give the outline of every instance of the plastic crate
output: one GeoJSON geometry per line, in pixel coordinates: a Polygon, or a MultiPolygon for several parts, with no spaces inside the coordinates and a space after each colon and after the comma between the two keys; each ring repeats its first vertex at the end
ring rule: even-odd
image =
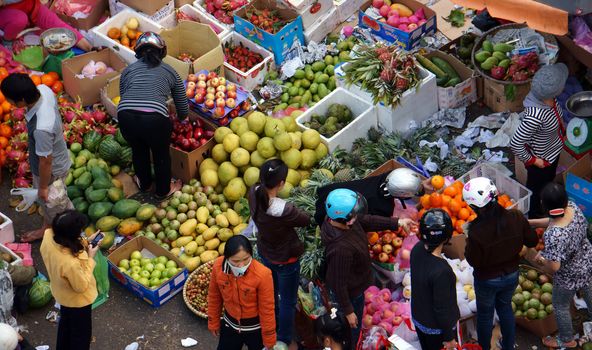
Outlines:
{"type": "Polygon", "coordinates": [[[495,184],[500,194],[507,194],[511,199],[514,204],[508,208],[512,209],[516,208],[525,214],[528,213],[530,204],[531,191],[517,181],[511,178],[494,168],[485,163],[483,163],[478,165],[465,174],[461,176],[458,180],[464,183],[474,178],[481,177],[485,177],[491,179],[495,184]]]}

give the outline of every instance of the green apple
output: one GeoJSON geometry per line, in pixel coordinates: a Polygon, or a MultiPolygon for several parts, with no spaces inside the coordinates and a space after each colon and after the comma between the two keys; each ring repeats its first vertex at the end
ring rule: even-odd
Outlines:
{"type": "Polygon", "coordinates": [[[131,267],[131,270],[132,274],[139,274],[142,270],[143,269],[139,266],[135,266],[131,267]]]}
{"type": "Polygon", "coordinates": [[[137,281],[141,284],[146,287],[149,287],[150,286],[150,282],[148,278],[142,277],[137,281]]]}
{"type": "Polygon", "coordinates": [[[131,259],[129,263],[130,267],[138,266],[142,265],[141,264],[140,260],[136,259],[131,259]]]}
{"type": "Polygon", "coordinates": [[[160,262],[156,264],[155,264],[154,268],[156,269],[154,270],[164,271],[166,268],[165,264],[160,262]]]}
{"type": "Polygon", "coordinates": [[[150,262],[148,263],[147,264],[143,266],[143,269],[149,272],[152,272],[154,269],[154,264],[153,264],[150,262]]]}
{"type": "Polygon", "coordinates": [[[139,260],[142,259],[142,255],[141,252],[136,250],[137,251],[133,251],[130,256],[131,259],[135,259],[139,260]]]}
{"type": "Polygon", "coordinates": [[[141,277],[138,273],[132,273],[130,277],[134,280],[137,281],[139,281],[141,277]]]}
{"type": "Polygon", "coordinates": [[[152,272],[150,276],[152,277],[150,278],[161,278],[162,272],[159,270],[155,270],[153,271],[152,272]]]}
{"type": "Polygon", "coordinates": [[[174,267],[170,267],[168,268],[167,268],[164,274],[167,278],[170,278],[176,275],[177,273],[177,269],[174,267]]]}
{"type": "Polygon", "coordinates": [[[177,265],[175,261],[174,260],[170,260],[166,262],[165,266],[168,268],[177,268],[177,265]]]}
{"type": "Polygon", "coordinates": [[[123,259],[119,262],[118,266],[122,269],[126,270],[130,268],[130,261],[127,259],[123,259]]]}
{"type": "Polygon", "coordinates": [[[169,261],[168,260],[166,256],[160,256],[157,259],[159,260],[157,261],[163,264],[165,264],[169,261]]]}
{"type": "Polygon", "coordinates": [[[150,278],[151,272],[146,270],[143,270],[140,272],[140,276],[144,278],[150,278]]]}
{"type": "Polygon", "coordinates": [[[150,280],[150,286],[153,287],[159,286],[161,283],[160,284],[160,279],[155,277],[150,280]]]}
{"type": "Polygon", "coordinates": [[[141,266],[143,267],[150,263],[151,263],[151,259],[147,258],[142,258],[141,261],[141,266]]]}

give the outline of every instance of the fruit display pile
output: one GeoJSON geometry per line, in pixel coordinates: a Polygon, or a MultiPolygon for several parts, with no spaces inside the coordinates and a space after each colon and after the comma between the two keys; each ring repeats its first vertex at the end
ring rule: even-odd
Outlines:
{"type": "Polygon", "coordinates": [[[193,55],[193,54],[186,52],[182,52],[184,53],[179,54],[177,58],[182,61],[186,63],[192,63],[198,58],[193,55]]]}
{"type": "Polygon", "coordinates": [[[224,46],[224,53],[226,62],[232,66],[245,73],[255,66],[263,61],[263,57],[262,55],[251,50],[247,47],[241,44],[237,45],[229,41],[224,46]]]}
{"type": "Polygon", "coordinates": [[[327,138],[330,138],[349,124],[354,118],[354,117],[350,109],[345,105],[337,104],[330,105],[326,114],[324,115],[313,114],[310,121],[303,123],[306,127],[317,130],[319,133],[327,138]]]}
{"type": "Polygon", "coordinates": [[[479,63],[482,70],[487,72],[493,79],[517,82],[525,81],[531,78],[539,68],[539,60],[536,52],[529,52],[525,54],[508,56],[515,46],[503,43],[498,43],[494,44],[488,40],[484,40],[480,49],[475,55],[475,61],[479,63]]]}
{"type": "Polygon", "coordinates": [[[371,286],[364,292],[364,298],[365,302],[364,313],[362,321],[362,327],[367,330],[373,326],[378,326],[384,328],[389,334],[405,320],[410,318],[410,311],[408,303],[402,303],[397,300],[401,297],[396,292],[394,293],[387,289],[380,289],[375,286],[371,286]]]}
{"type": "Polygon", "coordinates": [[[143,34],[140,27],[140,23],[137,17],[130,17],[126,22],[126,23],[119,28],[115,27],[109,28],[107,35],[110,38],[124,46],[125,46],[133,50],[137,39],[143,34]]]}
{"type": "Polygon", "coordinates": [[[198,271],[189,277],[185,285],[185,290],[186,296],[190,304],[201,313],[207,314],[207,302],[210,279],[212,268],[214,261],[212,260],[201,266],[198,271]]]}
{"type": "Polygon", "coordinates": [[[206,11],[214,16],[216,19],[225,24],[233,24],[234,22],[233,13],[238,9],[249,2],[246,0],[205,0],[204,5],[203,5],[206,11]]]}
{"type": "Polygon", "coordinates": [[[416,54],[416,58],[421,65],[428,70],[436,75],[437,79],[437,86],[444,87],[453,87],[460,83],[461,79],[459,75],[453,67],[446,61],[441,58],[434,56],[428,59],[420,54],[416,54]]]}
{"type": "Polygon", "coordinates": [[[512,298],[512,308],[516,317],[524,317],[530,320],[540,319],[544,319],[553,313],[552,296],[553,287],[551,280],[548,276],[533,269],[521,269],[519,279],[519,284],[516,289],[512,298]]]}
{"type": "Polygon", "coordinates": [[[205,127],[204,123],[199,119],[192,121],[187,120],[180,121],[176,118],[173,118],[173,131],[171,135],[171,139],[173,147],[188,152],[190,152],[200,147],[213,137],[214,133],[211,129],[205,127]]]}
{"type": "Polygon", "coordinates": [[[376,232],[367,232],[368,244],[368,248],[370,253],[370,257],[374,260],[383,263],[394,263],[397,255],[403,244],[403,240],[407,235],[405,231],[401,229],[397,231],[391,231],[391,230],[376,232]]]}
{"type": "Polygon", "coordinates": [[[453,49],[449,52],[452,54],[470,68],[473,68],[471,57],[474,44],[477,37],[476,35],[471,33],[467,33],[462,35],[459,40],[458,44],[450,48],[453,49]]]}
{"type": "Polygon", "coordinates": [[[173,259],[169,260],[166,256],[161,256],[150,258],[143,256],[141,252],[137,250],[131,253],[128,259],[119,260],[118,267],[122,272],[147,288],[156,289],[178,274],[182,270],[173,259]]]}
{"type": "MultiPolygon", "coordinates": [[[[176,17],[177,21],[185,20],[187,21],[191,21],[195,22],[202,23],[199,19],[200,18],[193,17],[192,15],[182,11],[181,9],[176,9],[176,17]]],[[[223,29],[216,25],[212,23],[208,23],[208,24],[216,34],[220,34],[223,30],[223,29]]]]}
{"type": "Polygon", "coordinates": [[[274,10],[266,9],[259,10],[253,6],[248,6],[246,12],[246,19],[254,25],[259,28],[271,34],[275,34],[284,27],[287,22],[283,20],[280,16],[278,11],[274,10]]]}
{"type": "Polygon", "coordinates": [[[381,17],[380,21],[405,32],[409,32],[426,23],[426,19],[424,11],[421,7],[414,12],[407,6],[401,3],[393,3],[389,0],[372,0],[372,6],[377,9],[381,17]]]}

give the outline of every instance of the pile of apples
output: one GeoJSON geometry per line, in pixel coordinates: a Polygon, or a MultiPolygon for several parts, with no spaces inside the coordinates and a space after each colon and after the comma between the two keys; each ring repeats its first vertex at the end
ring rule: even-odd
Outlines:
{"type": "Polygon", "coordinates": [[[225,107],[233,109],[237,106],[237,85],[230,83],[223,77],[219,77],[215,72],[210,72],[206,75],[205,73],[196,74],[190,74],[187,79],[186,94],[188,99],[193,99],[196,103],[204,106],[208,109],[213,110],[214,117],[220,119],[226,114],[225,107]]]}
{"type": "Polygon", "coordinates": [[[424,24],[427,21],[425,15],[423,8],[419,8],[414,13],[408,6],[398,3],[393,3],[389,0],[373,0],[372,6],[377,9],[382,18],[378,20],[403,31],[409,32],[424,24]]]}
{"type": "Polygon", "coordinates": [[[398,302],[391,291],[385,288],[381,290],[375,286],[371,286],[364,292],[365,302],[364,315],[362,319],[362,327],[367,330],[373,326],[377,326],[381,327],[387,331],[389,336],[404,320],[410,318],[408,304],[402,302],[398,302]]]}
{"type": "Polygon", "coordinates": [[[403,240],[407,235],[404,230],[400,229],[397,231],[390,230],[377,232],[368,232],[367,235],[370,255],[373,260],[383,263],[394,263],[397,255],[403,244],[403,240]]]}

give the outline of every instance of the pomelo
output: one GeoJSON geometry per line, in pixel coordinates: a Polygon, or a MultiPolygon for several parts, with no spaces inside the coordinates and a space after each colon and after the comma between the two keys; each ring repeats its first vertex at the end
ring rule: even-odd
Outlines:
{"type": "Polygon", "coordinates": [[[252,152],[256,150],[258,141],[259,141],[259,137],[255,132],[251,131],[247,131],[240,136],[240,146],[250,152],[252,152]]]}
{"type": "Polygon", "coordinates": [[[281,151],[285,151],[291,148],[292,146],[292,139],[290,135],[286,132],[281,132],[283,133],[276,134],[274,137],[274,146],[277,150],[281,151]]]}
{"type": "Polygon", "coordinates": [[[253,151],[255,152],[252,152],[250,157],[251,165],[254,167],[260,168],[265,161],[266,159],[261,156],[258,151],[253,151]]]}
{"type": "Polygon", "coordinates": [[[226,152],[230,154],[232,151],[240,146],[240,138],[238,135],[234,134],[227,134],[222,143],[226,152]]]}
{"type": "Polygon", "coordinates": [[[293,186],[297,186],[300,182],[301,180],[301,176],[299,172],[293,169],[289,169],[288,172],[287,176],[286,181],[287,182],[291,183],[293,186]]]}
{"type": "Polygon", "coordinates": [[[243,178],[246,185],[246,186],[250,187],[252,186],[259,181],[259,176],[260,172],[259,168],[255,167],[249,167],[244,173],[244,174],[243,178]]]}
{"type": "Polygon", "coordinates": [[[233,133],[231,129],[227,127],[220,127],[215,130],[214,134],[215,142],[221,144],[223,141],[225,136],[233,133]]]}
{"type": "Polygon", "coordinates": [[[256,111],[252,113],[247,117],[247,118],[249,130],[254,132],[259,135],[262,133],[265,127],[266,121],[266,117],[263,113],[256,111]]]}
{"type": "Polygon", "coordinates": [[[306,129],[302,134],[302,143],[304,147],[305,148],[314,150],[317,148],[321,141],[320,135],[317,130],[311,129],[306,129]]]}
{"type": "Polygon", "coordinates": [[[205,170],[210,169],[216,171],[217,171],[218,167],[218,165],[213,158],[205,158],[207,159],[203,160],[199,166],[199,170],[200,176],[205,170]]]}
{"type": "Polygon", "coordinates": [[[225,161],[228,160],[228,154],[225,150],[223,144],[216,144],[212,149],[212,159],[218,164],[220,164],[225,161]]]}
{"type": "Polygon", "coordinates": [[[281,158],[286,164],[289,168],[294,169],[298,169],[302,161],[302,157],[301,152],[295,149],[291,148],[290,149],[281,153],[281,158]]]}
{"type": "Polygon", "coordinates": [[[236,117],[238,118],[234,118],[230,124],[230,128],[233,132],[239,136],[241,136],[244,132],[249,131],[249,128],[247,119],[243,117],[236,117]]]}
{"type": "Polygon", "coordinates": [[[215,187],[219,182],[218,174],[217,171],[210,169],[205,169],[201,174],[200,178],[201,180],[202,185],[215,187]]]}
{"type": "Polygon", "coordinates": [[[309,169],[313,167],[316,164],[317,160],[316,154],[314,150],[308,149],[303,149],[301,152],[302,161],[301,164],[301,168],[304,169],[309,169]]]}
{"type": "Polygon", "coordinates": [[[225,185],[229,183],[229,181],[238,176],[238,168],[230,162],[226,161],[221,164],[218,169],[218,177],[222,185],[225,185]]]}
{"type": "Polygon", "coordinates": [[[288,198],[293,188],[294,188],[292,184],[288,182],[286,182],[283,187],[278,193],[278,196],[283,199],[288,198]]]}
{"type": "Polygon", "coordinates": [[[276,135],[278,134],[286,131],[285,128],[284,124],[280,120],[272,118],[268,118],[264,128],[265,134],[268,137],[272,138],[276,135]]]}
{"type": "Polygon", "coordinates": [[[257,146],[257,150],[261,156],[262,157],[266,159],[271,157],[275,155],[276,152],[276,148],[274,147],[273,140],[271,137],[262,137],[258,142],[257,146]]]}
{"type": "Polygon", "coordinates": [[[281,120],[283,123],[286,131],[291,132],[298,130],[298,126],[295,120],[296,119],[291,116],[288,116],[281,119],[281,120]]]}
{"type": "Polygon", "coordinates": [[[302,147],[301,136],[302,135],[294,132],[290,132],[289,134],[291,138],[292,142],[292,143],[291,147],[298,150],[302,147]]]}
{"type": "Polygon", "coordinates": [[[224,188],[223,193],[226,199],[231,202],[236,202],[246,194],[247,189],[245,184],[242,178],[234,178],[229,181],[226,187],[224,188]]]}
{"type": "Polygon", "coordinates": [[[317,158],[319,161],[324,158],[328,154],[328,150],[327,146],[323,143],[321,142],[316,148],[315,150],[317,158]]]}
{"type": "Polygon", "coordinates": [[[239,147],[232,151],[230,158],[231,162],[237,167],[242,167],[248,165],[250,161],[250,155],[248,151],[246,149],[239,147]]]}

